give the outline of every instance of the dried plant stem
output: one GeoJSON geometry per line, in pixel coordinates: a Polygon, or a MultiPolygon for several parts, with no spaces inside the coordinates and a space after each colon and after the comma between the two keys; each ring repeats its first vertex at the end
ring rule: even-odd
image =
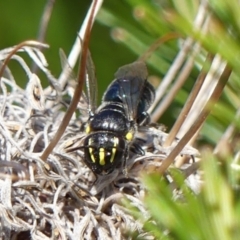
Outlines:
{"type": "Polygon", "coordinates": [[[155,121],[158,119],[159,119],[169,106],[175,97],[177,93],[181,88],[187,79],[191,71],[194,64],[194,59],[197,53],[200,49],[200,48],[199,44],[195,44],[194,48],[195,50],[194,52],[187,61],[184,65],[184,66],[179,75],[175,83],[170,90],[166,96],[156,108],[152,117],[153,121],[155,121]]]}
{"type": "MultiPolygon", "coordinates": [[[[80,39],[83,39],[84,35],[84,34],[86,31],[87,24],[89,21],[91,10],[93,7],[93,2],[82,25],[74,44],[68,57],[68,62],[69,66],[73,69],[77,61],[79,54],[81,50],[81,46],[80,39]]],[[[67,78],[69,69],[67,65],[63,70],[59,78],[59,83],[62,88],[66,85],[67,78]]],[[[95,19],[97,14],[100,9],[103,2],[103,0],[98,0],[96,5],[94,9],[93,18],[95,19]]]]}
{"type": "Polygon", "coordinates": [[[86,28],[86,32],[83,39],[83,47],[81,59],[79,68],[79,72],[77,84],[74,94],[73,98],[69,107],[54,137],[48,146],[44,151],[41,157],[44,162],[47,158],[60,139],[69,123],[70,120],[73,114],[76,109],[78,103],[81,96],[84,83],[85,79],[88,48],[89,41],[91,32],[91,28],[93,23],[94,17],[93,17],[98,0],[94,0],[93,3],[91,11],[89,20],[86,28]]]}
{"type": "Polygon", "coordinates": [[[138,61],[146,61],[154,51],[158,48],[163,44],[168,41],[182,37],[181,36],[181,34],[179,33],[174,32],[170,32],[166,34],[155,41],[149,48],[149,49],[138,58],[138,61]]]}
{"type": "Polygon", "coordinates": [[[16,52],[20,49],[26,46],[33,46],[38,47],[43,46],[41,47],[46,47],[46,44],[43,44],[37,41],[33,40],[27,40],[22,42],[16,46],[14,48],[5,59],[2,66],[1,65],[0,74],[0,80],[1,82],[1,78],[3,75],[5,68],[7,65],[9,61],[16,52]]]}
{"type": "Polygon", "coordinates": [[[38,35],[38,38],[37,38],[39,42],[43,42],[45,38],[46,34],[47,27],[50,20],[51,15],[55,1],[56,0],[48,0],[45,6],[45,7],[41,20],[40,27],[38,35]]]}
{"type": "MultiPolygon", "coordinates": [[[[224,157],[227,156],[228,158],[230,151],[225,151],[230,149],[227,148],[229,140],[233,137],[233,135],[236,130],[236,124],[234,122],[229,125],[219,141],[218,142],[213,152],[215,154],[217,154],[224,157]]],[[[235,119],[239,119],[240,115],[240,109],[238,109],[236,115],[235,114],[235,119]]]]}
{"type": "Polygon", "coordinates": [[[207,117],[211,111],[212,108],[219,98],[227,82],[232,70],[227,66],[226,65],[221,76],[211,96],[203,109],[194,123],[180,140],[176,146],[167,157],[163,162],[161,166],[158,171],[161,174],[165,172],[166,170],[174,160],[183,148],[190,140],[199,129],[202,125],[207,117]]]}
{"type": "MultiPolygon", "coordinates": [[[[164,78],[161,84],[156,91],[156,98],[154,102],[149,111],[151,113],[152,119],[155,123],[158,119],[158,115],[157,111],[152,112],[154,111],[153,110],[158,104],[160,100],[163,96],[166,93],[167,89],[177,74],[184,62],[186,57],[191,50],[194,43],[194,42],[193,38],[189,37],[184,41],[184,42],[180,52],[178,54],[170,68],[164,78]]],[[[195,30],[201,28],[204,24],[206,20],[207,10],[207,3],[204,1],[202,1],[199,7],[197,15],[195,19],[194,26],[195,30]]]]}
{"type": "MultiPolygon", "coordinates": [[[[190,110],[202,86],[207,74],[206,71],[206,66],[203,66],[202,70],[194,86],[192,91],[191,91],[190,95],[177,119],[168,136],[164,144],[164,146],[168,146],[171,145],[175,138],[177,134],[183,123],[187,117],[190,110]]],[[[212,60],[212,56],[210,55],[209,55],[206,60],[205,65],[208,65],[211,60],[212,60]]]]}
{"type": "Polygon", "coordinates": [[[203,109],[210,97],[217,84],[222,73],[222,71],[225,67],[226,64],[223,62],[219,55],[216,55],[212,61],[212,63],[207,75],[201,88],[198,95],[197,95],[195,100],[187,117],[179,130],[176,137],[180,138],[184,135],[189,128],[197,119],[199,115],[199,112],[203,109]]]}
{"type": "MultiPolygon", "coordinates": [[[[48,24],[50,20],[51,15],[55,1],[56,0],[48,0],[45,6],[41,20],[39,31],[37,39],[40,42],[44,42],[48,25],[48,24]]],[[[35,72],[36,72],[37,68],[37,64],[35,63],[33,63],[32,71],[35,72]]]]}
{"type": "Polygon", "coordinates": [[[152,112],[151,117],[152,121],[155,122],[159,119],[158,118],[159,114],[155,111],[153,113],[153,110],[158,104],[160,100],[164,95],[166,93],[167,89],[175,77],[182,65],[188,52],[189,52],[191,47],[193,43],[193,39],[191,38],[187,38],[184,43],[184,45],[181,51],[175,59],[173,63],[165,76],[162,81],[160,85],[156,90],[156,98],[153,104],[149,110],[149,112],[152,112]]]}

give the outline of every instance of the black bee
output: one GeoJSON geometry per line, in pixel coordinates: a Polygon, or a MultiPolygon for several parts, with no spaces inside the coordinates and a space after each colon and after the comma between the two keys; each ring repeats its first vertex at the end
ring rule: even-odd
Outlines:
{"type": "Polygon", "coordinates": [[[97,110],[90,116],[85,129],[87,135],[84,141],[83,147],[84,151],[84,161],[95,175],[102,175],[111,173],[115,169],[120,167],[125,168],[127,159],[130,151],[132,151],[143,155],[144,151],[135,139],[135,134],[138,130],[139,126],[147,126],[150,122],[150,117],[147,112],[153,101],[155,96],[155,91],[152,85],[147,80],[148,72],[144,62],[137,61],[119,68],[115,75],[115,78],[109,86],[104,94],[101,104],[97,110]]]}

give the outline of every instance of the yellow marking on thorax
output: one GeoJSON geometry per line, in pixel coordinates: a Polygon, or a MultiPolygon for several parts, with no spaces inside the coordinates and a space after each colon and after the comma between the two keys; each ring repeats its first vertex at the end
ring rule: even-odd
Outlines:
{"type": "Polygon", "coordinates": [[[85,131],[87,134],[91,132],[91,129],[89,125],[87,125],[85,129],[85,131]]]}
{"type": "Polygon", "coordinates": [[[125,138],[129,141],[131,141],[133,138],[133,132],[129,131],[125,136],[125,138]]]}
{"type": "Polygon", "coordinates": [[[105,152],[104,148],[100,148],[99,151],[99,164],[103,166],[104,164],[105,166],[105,152]]]}
{"type": "Polygon", "coordinates": [[[113,162],[115,157],[116,152],[118,143],[119,143],[119,139],[115,137],[114,138],[114,144],[112,150],[111,159],[110,157],[110,162],[113,162]]]}

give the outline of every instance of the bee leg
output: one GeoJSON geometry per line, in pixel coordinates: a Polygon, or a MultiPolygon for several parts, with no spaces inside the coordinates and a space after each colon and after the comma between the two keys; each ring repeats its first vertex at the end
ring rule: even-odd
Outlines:
{"type": "Polygon", "coordinates": [[[123,162],[122,167],[123,170],[122,171],[125,177],[128,177],[127,160],[128,156],[128,151],[125,151],[123,158],[123,162]]]}
{"type": "Polygon", "coordinates": [[[140,142],[136,142],[132,144],[130,148],[131,152],[132,152],[139,155],[143,156],[145,153],[145,152],[139,143],[140,142]]]}
{"type": "Polygon", "coordinates": [[[95,179],[91,186],[91,188],[97,183],[98,179],[98,175],[94,173],[93,173],[95,177],[95,179]]]}
{"type": "Polygon", "coordinates": [[[150,124],[151,120],[150,115],[146,112],[141,112],[143,113],[139,114],[137,121],[137,123],[141,126],[145,126],[150,124]]]}

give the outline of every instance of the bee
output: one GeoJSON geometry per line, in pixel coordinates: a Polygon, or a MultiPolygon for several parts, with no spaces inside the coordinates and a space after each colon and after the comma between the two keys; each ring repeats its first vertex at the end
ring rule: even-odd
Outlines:
{"type": "Polygon", "coordinates": [[[115,170],[116,168],[125,169],[130,152],[144,155],[144,151],[141,147],[135,136],[141,126],[147,126],[150,122],[150,117],[147,112],[154,100],[155,96],[155,91],[153,86],[147,81],[148,73],[145,63],[140,61],[137,61],[121,67],[115,74],[115,78],[108,87],[103,96],[101,105],[90,115],[85,127],[86,136],[83,143],[84,157],[83,159],[85,163],[96,176],[109,174],[115,170]]]}

